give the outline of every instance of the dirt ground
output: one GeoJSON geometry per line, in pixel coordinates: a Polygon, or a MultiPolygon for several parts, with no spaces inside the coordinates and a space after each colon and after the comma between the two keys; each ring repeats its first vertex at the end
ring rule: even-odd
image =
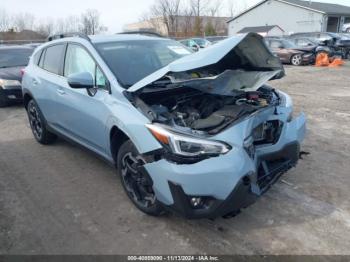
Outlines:
{"type": "Polygon", "coordinates": [[[308,118],[308,134],[302,150],[312,153],[292,170],[254,205],[245,210],[238,217],[227,219],[189,221],[173,215],[157,218],[149,217],[136,210],[124,193],[114,169],[92,154],[61,140],[52,146],[42,146],[34,141],[23,109],[18,106],[0,110],[0,254],[211,254],[350,254],[350,67],[350,63],[339,69],[304,67],[288,67],[286,77],[273,83],[275,87],[285,91],[293,97],[297,112],[304,111],[308,118]]]}

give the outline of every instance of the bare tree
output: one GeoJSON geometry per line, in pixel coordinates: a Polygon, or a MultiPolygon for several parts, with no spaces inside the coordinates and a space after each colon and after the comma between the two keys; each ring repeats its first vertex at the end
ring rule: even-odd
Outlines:
{"type": "Polygon", "coordinates": [[[222,6],[223,4],[222,0],[212,0],[208,8],[208,13],[209,15],[207,23],[205,26],[205,31],[206,35],[216,35],[216,34],[220,27],[221,26],[220,21],[220,20],[216,18],[221,15],[222,6]]]}
{"type": "Polygon", "coordinates": [[[222,0],[212,0],[210,4],[208,8],[207,7],[209,15],[209,16],[213,17],[220,16],[222,8],[223,3],[222,0]]]}
{"type": "Polygon", "coordinates": [[[229,13],[227,14],[231,17],[234,17],[237,12],[238,8],[237,4],[237,0],[227,0],[227,5],[228,11],[229,13]]]}
{"type": "Polygon", "coordinates": [[[36,31],[42,35],[46,37],[50,36],[54,31],[55,24],[53,20],[49,18],[44,19],[40,20],[35,29],[35,31],[36,31]]]}
{"type": "Polygon", "coordinates": [[[155,4],[151,7],[151,18],[148,20],[151,21],[155,19],[161,19],[161,22],[165,25],[167,32],[169,35],[176,36],[176,35],[178,31],[179,20],[180,8],[180,0],[157,0],[155,4]]]}
{"type": "Polygon", "coordinates": [[[194,16],[199,17],[203,15],[208,9],[208,8],[210,1],[211,0],[190,0],[189,5],[190,3],[190,8],[192,9],[194,16]]]}
{"type": "Polygon", "coordinates": [[[19,13],[13,16],[13,25],[17,30],[18,31],[29,30],[33,30],[35,25],[35,18],[33,14],[27,13],[19,13]]]}
{"type": "Polygon", "coordinates": [[[203,17],[202,19],[203,14],[205,14],[208,9],[208,8],[210,1],[211,0],[190,0],[189,5],[190,3],[190,7],[195,17],[194,20],[194,29],[193,27],[194,34],[196,34],[198,36],[203,34],[203,17]]]}
{"type": "Polygon", "coordinates": [[[182,11],[182,18],[183,16],[182,24],[180,25],[183,31],[184,36],[187,37],[192,36],[193,32],[194,23],[193,16],[194,18],[193,12],[191,8],[187,8],[182,11]]]}
{"type": "Polygon", "coordinates": [[[7,31],[10,27],[10,18],[5,9],[0,9],[0,31],[7,31]]]}
{"type": "Polygon", "coordinates": [[[82,31],[83,32],[86,34],[93,35],[104,31],[108,29],[100,23],[100,13],[95,9],[88,9],[83,13],[81,17],[82,31]]]}

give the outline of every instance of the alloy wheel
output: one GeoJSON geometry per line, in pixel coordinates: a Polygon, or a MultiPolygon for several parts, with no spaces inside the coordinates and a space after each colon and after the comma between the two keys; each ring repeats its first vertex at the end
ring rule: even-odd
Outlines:
{"type": "Polygon", "coordinates": [[[292,64],[297,66],[301,65],[302,61],[302,56],[300,55],[294,55],[292,58],[292,64]]]}
{"type": "Polygon", "coordinates": [[[149,180],[142,173],[137,170],[143,160],[140,156],[134,156],[131,152],[124,155],[122,159],[122,164],[121,173],[124,185],[127,192],[130,197],[137,203],[142,206],[147,208],[155,204],[156,200],[155,194],[153,190],[152,186],[149,180]]]}
{"type": "Polygon", "coordinates": [[[34,103],[30,103],[28,110],[28,114],[31,127],[35,136],[40,140],[42,136],[43,132],[43,129],[41,119],[39,115],[39,113],[34,103]]]}

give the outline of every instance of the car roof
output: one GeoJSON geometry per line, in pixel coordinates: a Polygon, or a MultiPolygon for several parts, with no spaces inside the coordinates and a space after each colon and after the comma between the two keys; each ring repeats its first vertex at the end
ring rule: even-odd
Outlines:
{"type": "Polygon", "coordinates": [[[113,35],[91,35],[87,37],[72,36],[55,39],[44,43],[37,48],[36,51],[41,50],[49,46],[61,43],[72,42],[83,44],[87,42],[94,44],[103,43],[113,42],[130,41],[149,41],[153,40],[162,41],[171,41],[171,39],[162,37],[149,36],[138,34],[117,34],[113,35]]]}
{"type": "Polygon", "coordinates": [[[90,37],[92,43],[114,42],[117,41],[137,41],[137,40],[141,41],[150,40],[154,40],[165,41],[170,40],[169,38],[165,38],[161,37],[150,36],[138,34],[117,34],[113,35],[97,35],[89,36],[89,39],[90,37]]]}

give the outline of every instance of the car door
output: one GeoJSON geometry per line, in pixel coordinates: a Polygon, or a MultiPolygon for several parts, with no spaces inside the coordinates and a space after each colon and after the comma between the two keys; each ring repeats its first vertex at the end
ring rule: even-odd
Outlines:
{"type": "Polygon", "coordinates": [[[49,125],[56,125],[57,115],[56,92],[64,82],[64,79],[62,75],[64,54],[66,45],[65,43],[51,45],[44,49],[40,56],[40,60],[36,66],[35,64],[35,72],[31,76],[29,80],[32,87],[31,90],[40,109],[49,125]]]}
{"type": "Polygon", "coordinates": [[[56,100],[59,105],[58,115],[59,123],[58,127],[64,133],[78,142],[91,149],[105,155],[107,151],[107,137],[105,125],[110,114],[107,105],[109,100],[111,99],[108,86],[108,82],[104,74],[90,54],[84,47],[78,44],[68,44],[66,54],[64,66],[64,72],[65,82],[58,91],[56,100]],[[70,75],[85,72],[89,73],[94,77],[95,86],[92,90],[83,89],[74,89],[70,87],[67,80],[70,75]]]}
{"type": "Polygon", "coordinates": [[[287,50],[283,48],[283,43],[281,41],[275,40],[271,40],[270,43],[270,45],[272,52],[276,54],[280,59],[283,63],[289,62],[288,54],[287,50]]]}

